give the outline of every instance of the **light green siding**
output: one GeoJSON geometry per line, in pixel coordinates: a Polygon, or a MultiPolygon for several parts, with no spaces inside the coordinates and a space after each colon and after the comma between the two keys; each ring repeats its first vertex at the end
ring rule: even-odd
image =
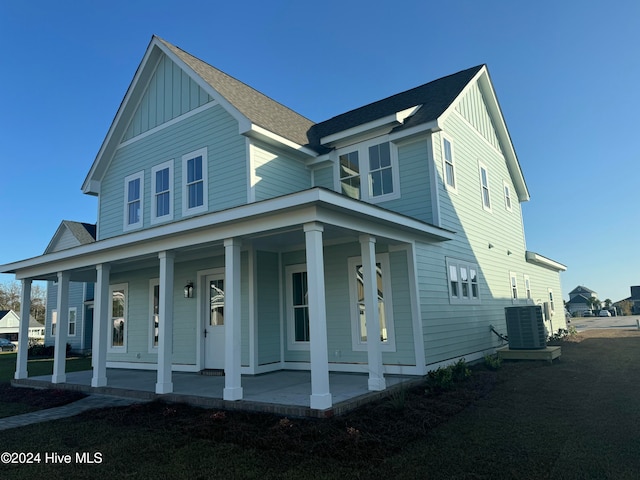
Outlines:
{"type": "Polygon", "coordinates": [[[257,271],[256,300],[256,309],[255,313],[258,345],[258,365],[264,365],[280,361],[281,342],[280,331],[280,315],[279,261],[277,253],[257,251],[256,256],[257,271]]]}
{"type": "Polygon", "coordinates": [[[207,103],[213,100],[206,92],[179,67],[164,55],[162,55],[144,94],[134,114],[122,140],[126,141],[207,103]]]}
{"type": "Polygon", "coordinates": [[[493,122],[487,110],[483,95],[477,83],[472,85],[467,92],[459,101],[455,109],[463,117],[496,149],[500,149],[499,141],[494,128],[493,122]]]}
{"type": "Polygon", "coordinates": [[[114,158],[102,181],[99,206],[98,238],[103,239],[122,234],[124,218],[124,177],[144,170],[143,228],[149,227],[151,218],[151,168],[169,160],[173,161],[174,179],[173,183],[174,207],[174,220],[182,219],[182,156],[206,146],[208,155],[208,203],[209,211],[221,210],[246,203],[247,170],[246,165],[246,144],[244,138],[238,134],[237,122],[220,106],[214,106],[118,149],[114,158]]]}
{"type": "Polygon", "coordinates": [[[335,190],[334,189],[333,164],[328,166],[324,166],[313,170],[313,186],[319,187],[323,187],[331,190],[335,190]]]}
{"type": "Polygon", "coordinates": [[[311,188],[311,171],[300,161],[294,159],[271,147],[257,143],[252,147],[253,167],[252,187],[254,191],[256,201],[267,199],[311,188]]]}

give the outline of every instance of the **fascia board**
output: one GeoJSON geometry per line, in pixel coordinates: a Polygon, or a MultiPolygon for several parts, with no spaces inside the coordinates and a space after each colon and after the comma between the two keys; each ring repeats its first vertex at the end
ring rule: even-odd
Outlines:
{"type": "Polygon", "coordinates": [[[313,159],[318,156],[318,153],[306,147],[300,145],[296,143],[255,124],[249,123],[250,124],[243,127],[246,128],[238,133],[261,140],[269,144],[281,147],[285,146],[288,150],[292,150],[297,154],[301,155],[306,159],[310,157],[313,159]]]}
{"type": "Polygon", "coordinates": [[[566,271],[567,267],[564,265],[534,252],[530,251],[525,251],[525,257],[527,262],[541,266],[551,269],[555,271],[566,271]]]}

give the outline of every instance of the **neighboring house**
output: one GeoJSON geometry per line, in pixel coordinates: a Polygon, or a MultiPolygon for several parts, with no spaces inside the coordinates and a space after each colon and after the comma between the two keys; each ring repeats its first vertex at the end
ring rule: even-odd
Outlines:
{"type": "MultiPolygon", "coordinates": [[[[15,343],[18,343],[20,317],[12,310],[0,310],[0,338],[5,338],[15,343]]],[[[28,335],[28,339],[33,342],[41,342],[44,338],[45,327],[30,315],[29,318],[28,335]]]]}
{"type": "Polygon", "coordinates": [[[580,314],[588,310],[591,310],[591,306],[589,298],[581,294],[572,296],[570,300],[566,303],[566,307],[570,314],[580,314]]]}
{"type": "Polygon", "coordinates": [[[592,297],[597,299],[597,293],[594,291],[586,287],[582,286],[578,286],[572,290],[569,294],[570,300],[574,298],[574,297],[581,296],[585,298],[590,298],[592,297]]]}
{"type": "MultiPolygon", "coordinates": [[[[530,196],[486,66],[476,66],[316,124],[158,37],[153,37],[81,189],[99,199],[96,241],[0,267],[0,272],[14,272],[28,292],[32,279],[57,280],[58,344],[68,340],[69,282],[95,282],[92,386],[108,385],[107,367],[157,370],[156,393],[173,392],[172,370],[196,372],[205,369],[225,369],[224,400],[242,399],[242,376],[287,369],[311,371],[310,408],[323,410],[332,406],[328,371],[366,372],[370,390],[386,389],[385,374],[420,375],[461,358],[478,360],[501,344],[489,326],[505,331],[506,306],[548,303],[554,315],[545,322],[549,334],[566,328],[559,274],[565,266],[526,248],[521,206],[530,196]]],[[[54,365],[53,384],[66,381],[62,351],[56,348],[59,361],[54,365]]],[[[16,378],[26,378],[26,359],[18,358],[16,378]]]]}
{"type": "Polygon", "coordinates": [[[630,286],[631,296],[618,302],[614,303],[614,306],[619,312],[621,308],[621,303],[626,301],[631,303],[631,314],[636,315],[640,314],[640,286],[630,286]]]}
{"type": "MultiPolygon", "coordinates": [[[[73,352],[86,354],[91,352],[91,347],[93,328],[93,298],[94,286],[93,282],[70,282],[68,296],[67,341],[73,352]]],[[[44,255],[62,251],[95,242],[96,225],[65,220],[59,226],[45,251],[44,255]]],[[[44,341],[47,346],[54,344],[57,327],[58,309],[57,311],[58,293],[57,280],[48,280],[47,285],[47,297],[45,323],[46,327],[44,341]]],[[[93,280],[93,275],[88,278],[93,280]]]]}

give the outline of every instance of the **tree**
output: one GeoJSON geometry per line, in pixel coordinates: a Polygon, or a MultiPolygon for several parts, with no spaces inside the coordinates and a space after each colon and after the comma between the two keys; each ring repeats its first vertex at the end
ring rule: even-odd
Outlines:
{"type": "Polygon", "coordinates": [[[612,306],[612,302],[613,303],[611,299],[608,298],[604,300],[604,306],[607,310],[608,309],[612,306]]]}
{"type": "Polygon", "coordinates": [[[633,307],[633,302],[629,300],[624,300],[619,302],[618,302],[617,306],[619,309],[622,315],[626,316],[628,315],[632,315],[633,307]]]}
{"type": "MultiPolygon", "coordinates": [[[[10,281],[0,285],[0,310],[12,310],[17,313],[21,311],[20,304],[21,284],[16,281],[10,281]]],[[[46,288],[34,282],[31,291],[31,303],[30,314],[38,321],[44,324],[46,309],[46,288]]]]}

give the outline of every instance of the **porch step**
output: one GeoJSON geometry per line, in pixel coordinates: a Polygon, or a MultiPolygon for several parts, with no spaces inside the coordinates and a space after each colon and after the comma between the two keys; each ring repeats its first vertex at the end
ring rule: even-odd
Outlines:
{"type": "Polygon", "coordinates": [[[201,376],[202,375],[209,376],[224,376],[225,374],[223,369],[204,369],[200,371],[201,376]]]}

